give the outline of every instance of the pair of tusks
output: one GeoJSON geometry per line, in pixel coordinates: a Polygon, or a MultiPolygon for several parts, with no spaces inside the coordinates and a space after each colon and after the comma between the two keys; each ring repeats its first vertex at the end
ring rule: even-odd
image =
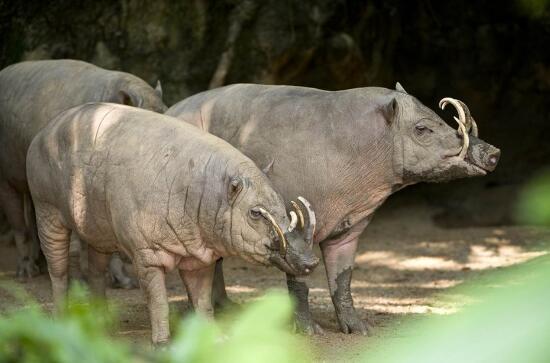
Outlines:
{"type": "MultiPolygon", "coordinates": [[[[286,233],[289,233],[293,231],[299,223],[300,224],[300,228],[304,230],[305,237],[304,238],[309,245],[313,240],[313,235],[315,231],[316,221],[315,214],[309,202],[299,195],[298,200],[302,206],[302,207],[294,201],[290,202],[294,210],[289,212],[291,219],[289,226],[286,233]],[[304,209],[307,216],[307,227],[306,224],[304,214],[304,209]]],[[[285,233],[269,212],[263,208],[259,208],[260,214],[270,222],[279,239],[279,252],[284,258],[286,255],[288,244],[285,233]]]]}
{"type": "Polygon", "coordinates": [[[290,202],[294,210],[290,212],[291,218],[291,222],[289,227],[288,232],[291,232],[295,228],[297,223],[299,223],[300,228],[304,230],[305,240],[310,245],[313,241],[313,237],[315,232],[316,224],[316,216],[314,211],[310,203],[303,197],[300,196],[297,198],[300,204],[294,201],[290,202]],[[297,217],[293,224],[293,217],[294,213],[297,217]],[[305,217],[304,210],[305,210],[307,217],[307,222],[305,217]]]}
{"type": "Polygon", "coordinates": [[[439,103],[439,107],[443,110],[447,105],[447,104],[451,104],[457,111],[459,117],[454,116],[454,120],[459,124],[458,130],[459,134],[463,137],[463,145],[461,150],[459,154],[458,154],[461,158],[465,158],[469,145],[469,134],[471,133],[474,137],[478,137],[478,129],[477,125],[475,121],[471,115],[469,109],[462,101],[452,98],[447,97],[442,99],[439,103]]]}

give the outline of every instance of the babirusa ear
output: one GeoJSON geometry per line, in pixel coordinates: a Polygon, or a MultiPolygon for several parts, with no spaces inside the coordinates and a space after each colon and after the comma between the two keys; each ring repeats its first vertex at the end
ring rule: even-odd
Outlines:
{"type": "Polygon", "coordinates": [[[121,91],[118,91],[115,102],[121,104],[131,106],[135,106],[133,102],[132,98],[129,93],[123,90],[119,90],[121,91]]]}
{"type": "Polygon", "coordinates": [[[137,107],[142,107],[143,103],[143,98],[128,91],[124,90],[119,90],[116,95],[112,101],[112,102],[130,106],[137,107]]]}
{"type": "Polygon", "coordinates": [[[237,176],[232,178],[231,177],[230,183],[229,181],[227,196],[228,194],[228,200],[230,203],[234,203],[233,202],[242,190],[244,186],[244,182],[242,178],[237,176]]]}
{"type": "Polygon", "coordinates": [[[403,93],[408,94],[407,92],[399,82],[397,82],[395,88],[398,91],[403,93]]]}
{"type": "Polygon", "coordinates": [[[398,103],[396,99],[392,97],[390,101],[387,103],[381,106],[381,113],[383,114],[387,124],[392,124],[397,114],[398,110],[398,103]]]}
{"type": "Polygon", "coordinates": [[[160,98],[162,99],[163,93],[162,89],[161,82],[162,81],[158,80],[155,88],[155,91],[159,97],[160,98]]]}

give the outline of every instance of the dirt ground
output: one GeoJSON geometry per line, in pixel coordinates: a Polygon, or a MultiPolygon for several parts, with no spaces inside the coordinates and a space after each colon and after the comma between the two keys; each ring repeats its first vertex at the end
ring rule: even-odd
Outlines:
{"type": "MultiPolygon", "coordinates": [[[[478,278],[492,270],[523,262],[546,253],[550,239],[550,229],[514,226],[443,229],[435,225],[432,218],[438,211],[422,202],[405,197],[390,201],[381,209],[368,229],[362,236],[353,273],[352,289],[356,308],[372,327],[372,335],[389,339],[398,339],[400,335],[399,327],[402,321],[430,314],[451,314],[461,305],[460,296],[449,295],[449,289],[466,281],[478,278]]],[[[322,266],[313,273],[310,302],[314,316],[326,331],[326,336],[310,338],[314,346],[317,360],[329,362],[342,360],[342,354],[368,348],[372,338],[339,333],[322,266]]],[[[284,274],[275,269],[249,265],[237,259],[230,259],[225,262],[226,275],[230,297],[240,303],[256,298],[270,288],[286,288],[284,274]]],[[[121,309],[119,336],[141,345],[149,342],[150,327],[145,303],[140,290],[120,290],[108,289],[109,300],[115,300],[121,309]]],[[[167,281],[170,299],[171,311],[186,313],[187,299],[177,274],[171,274],[167,281]]],[[[51,307],[50,288],[47,276],[43,275],[31,281],[20,284],[47,307],[51,307]]],[[[0,246],[0,277],[14,281],[16,256],[14,247],[0,246]]],[[[0,310],[9,304],[9,300],[2,291],[0,295],[0,310]]]]}

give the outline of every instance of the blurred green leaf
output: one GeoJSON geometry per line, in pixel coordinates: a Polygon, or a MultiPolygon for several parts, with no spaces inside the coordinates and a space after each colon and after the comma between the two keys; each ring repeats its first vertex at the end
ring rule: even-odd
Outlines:
{"type": "Polygon", "coordinates": [[[174,339],[171,347],[161,360],[163,362],[185,362],[234,363],[261,362],[265,363],[294,362],[311,362],[309,346],[302,338],[293,334],[289,328],[292,314],[292,306],[291,301],[287,293],[281,293],[271,292],[261,299],[250,304],[237,316],[229,317],[230,321],[225,321],[220,325],[225,329],[221,329],[213,322],[205,319],[200,316],[194,316],[182,322],[177,335],[174,339]]]}
{"type": "Polygon", "coordinates": [[[524,362],[544,362],[550,360],[550,311],[547,306],[550,299],[550,258],[544,257],[517,268],[491,279],[491,285],[501,287],[489,289],[480,295],[481,285],[471,285],[465,292],[472,291],[481,302],[467,307],[457,314],[444,317],[429,317],[421,321],[405,325],[400,332],[407,338],[378,344],[379,348],[365,353],[361,357],[360,361],[367,362],[401,363],[406,362],[432,363],[495,362],[509,363],[524,362]]]}
{"type": "Polygon", "coordinates": [[[517,213],[519,220],[523,223],[545,225],[550,226],[550,172],[545,172],[526,184],[520,196],[517,213]]]}
{"type": "Polygon", "coordinates": [[[130,356],[129,351],[125,344],[119,342],[113,344],[106,331],[112,316],[104,303],[90,298],[84,288],[76,286],[71,289],[70,296],[70,303],[59,317],[51,318],[34,303],[30,306],[0,317],[0,362],[14,362],[29,363],[40,362],[51,363],[88,362],[92,363],[99,362],[130,362],[130,356]]]}
{"type": "Polygon", "coordinates": [[[216,343],[220,341],[222,336],[216,324],[199,315],[194,315],[180,322],[179,332],[173,340],[168,350],[160,356],[160,362],[211,362],[212,356],[216,354],[216,343]]]}
{"type": "MultiPolygon", "coordinates": [[[[105,302],[92,298],[83,286],[77,284],[71,287],[67,304],[63,305],[59,314],[52,318],[35,303],[30,303],[28,307],[0,315],[0,362],[15,363],[71,363],[76,362],[83,363],[136,362],[183,363],[206,362],[210,363],[285,362],[310,362],[310,353],[308,345],[290,331],[289,325],[292,314],[292,305],[287,293],[270,293],[265,297],[246,306],[242,312],[233,316],[228,316],[226,320],[218,324],[199,315],[192,315],[179,323],[178,332],[167,349],[145,354],[130,350],[122,341],[109,336],[108,332],[113,330],[116,319],[112,308],[108,308],[105,302]]],[[[32,301],[21,288],[10,286],[6,288],[26,303],[32,301]]]]}

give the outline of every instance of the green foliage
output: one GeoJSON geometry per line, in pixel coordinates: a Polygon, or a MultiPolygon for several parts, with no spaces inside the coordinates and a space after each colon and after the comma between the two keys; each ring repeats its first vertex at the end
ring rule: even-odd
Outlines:
{"type": "Polygon", "coordinates": [[[519,219],[524,223],[536,224],[550,226],[550,170],[536,177],[526,185],[520,197],[517,214],[519,219]]]}
{"type": "Polygon", "coordinates": [[[161,357],[161,362],[200,362],[219,363],[233,362],[246,363],[261,362],[265,363],[294,362],[309,362],[310,352],[306,343],[301,338],[290,332],[289,325],[293,307],[287,294],[272,292],[262,299],[252,303],[239,315],[235,319],[224,321],[218,326],[212,322],[196,315],[182,322],[171,346],[161,357]]]}
{"type": "Polygon", "coordinates": [[[241,313],[218,324],[199,315],[193,315],[179,323],[178,331],[169,347],[165,350],[151,353],[131,351],[125,343],[110,336],[107,332],[112,331],[115,314],[101,301],[92,299],[83,287],[76,285],[71,288],[68,307],[62,309],[58,317],[52,318],[24,294],[23,290],[12,287],[7,288],[19,299],[26,302],[28,307],[5,314],[0,316],[0,362],[15,363],[65,363],[82,362],[86,363],[131,362],[137,361],[166,363],[199,362],[237,362],[241,363],[254,362],[309,362],[310,353],[306,345],[288,329],[293,308],[287,293],[270,293],[264,298],[252,303],[241,313]]]}
{"type": "Polygon", "coordinates": [[[548,309],[550,294],[548,279],[550,275],[550,259],[542,258],[535,262],[530,263],[491,279],[491,286],[499,286],[491,289],[487,285],[481,286],[471,286],[464,291],[482,301],[467,307],[458,313],[447,317],[430,317],[420,322],[409,324],[403,328],[402,332],[407,338],[379,344],[379,349],[370,351],[362,356],[361,361],[368,362],[430,363],[497,362],[501,363],[532,362],[545,362],[550,356],[550,313],[548,309]]]}
{"type": "MultiPolygon", "coordinates": [[[[69,297],[70,304],[60,312],[60,316],[54,319],[49,316],[35,303],[30,302],[26,297],[25,301],[30,303],[29,307],[0,316],[0,362],[37,363],[71,363],[75,362],[90,363],[126,362],[130,361],[129,349],[122,343],[113,344],[110,337],[106,333],[106,329],[112,326],[113,316],[108,310],[104,303],[90,298],[84,289],[79,286],[74,286],[71,290],[69,297]]],[[[18,291],[19,298],[23,294],[18,291]]]]}

